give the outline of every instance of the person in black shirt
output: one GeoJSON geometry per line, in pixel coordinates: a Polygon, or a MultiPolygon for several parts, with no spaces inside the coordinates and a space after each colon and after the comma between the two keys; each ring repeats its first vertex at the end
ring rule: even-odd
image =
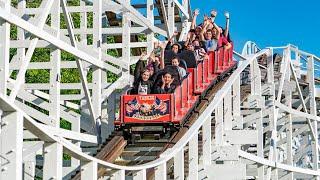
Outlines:
{"type": "Polygon", "coordinates": [[[162,77],[162,83],[158,86],[155,88],[155,93],[158,94],[166,94],[173,93],[176,87],[172,84],[174,80],[174,79],[170,73],[165,73],[162,77]]]}

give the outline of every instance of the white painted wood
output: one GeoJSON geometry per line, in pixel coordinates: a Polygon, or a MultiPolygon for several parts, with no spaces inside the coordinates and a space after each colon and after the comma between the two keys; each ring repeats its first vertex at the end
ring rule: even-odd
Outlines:
{"type": "Polygon", "coordinates": [[[193,180],[197,180],[198,178],[199,165],[198,152],[198,134],[195,134],[192,138],[189,143],[189,160],[188,158],[189,164],[189,171],[188,178],[193,180]]]}
{"type": "Polygon", "coordinates": [[[125,170],[119,170],[113,174],[110,179],[113,180],[125,180],[125,170]]]}
{"type": "Polygon", "coordinates": [[[166,162],[156,167],[155,168],[155,180],[166,180],[167,178],[167,167],[166,162]]]}
{"type": "MultiPolygon", "coordinates": [[[[1,44],[0,53],[0,57],[2,57],[2,59],[0,62],[0,93],[6,95],[7,93],[7,84],[6,80],[8,79],[9,75],[9,60],[10,56],[9,52],[10,46],[10,24],[8,23],[4,20],[0,18],[0,32],[1,36],[0,37],[0,46],[1,44]]],[[[10,12],[10,8],[11,0],[7,0],[3,2],[3,3],[0,7],[4,9],[9,12],[10,12]]]]}
{"type": "MultiPolygon", "coordinates": [[[[101,130],[101,102],[102,95],[101,97],[102,87],[102,70],[97,68],[96,70],[94,67],[92,76],[92,81],[95,82],[94,88],[92,90],[92,113],[95,114],[94,119],[95,126],[96,132],[95,130],[98,139],[98,143],[102,143],[101,130]]],[[[102,62],[102,53],[101,49],[102,37],[102,0],[95,0],[97,1],[93,1],[93,7],[94,11],[93,18],[93,30],[94,28],[93,37],[93,44],[94,48],[98,50],[98,56],[96,57],[99,62],[102,62]]]]}
{"type": "Polygon", "coordinates": [[[223,104],[221,101],[218,105],[218,106],[215,110],[215,124],[216,128],[215,133],[215,141],[216,145],[223,145],[224,143],[223,144],[224,139],[223,136],[224,130],[223,113],[223,104]]]}
{"type": "Polygon", "coordinates": [[[146,173],[146,169],[143,169],[137,172],[133,175],[133,180],[147,180],[146,173]]]}
{"type": "Polygon", "coordinates": [[[0,111],[0,117],[1,117],[0,121],[1,125],[0,138],[0,155],[1,159],[0,174],[0,179],[22,179],[22,166],[23,156],[22,152],[23,140],[23,117],[21,113],[16,111],[9,111],[0,106],[1,107],[0,111]]]}
{"type": "MultiPolygon", "coordinates": [[[[309,99],[310,105],[310,114],[317,116],[317,106],[315,98],[315,83],[314,78],[315,80],[315,75],[314,66],[315,68],[314,62],[314,58],[312,57],[310,57],[306,60],[308,60],[307,65],[308,70],[307,71],[307,77],[309,85],[309,91],[310,101],[309,99]]],[[[313,121],[312,123],[312,127],[316,136],[311,143],[312,147],[312,154],[313,168],[314,170],[318,170],[319,168],[319,147],[318,140],[319,142],[318,129],[318,123],[317,121],[313,121]]],[[[319,179],[319,177],[316,177],[316,179],[319,179]]]]}
{"type": "Polygon", "coordinates": [[[204,158],[203,164],[206,165],[210,165],[211,163],[211,151],[212,153],[211,145],[212,141],[211,130],[211,116],[207,117],[202,127],[203,135],[202,133],[203,145],[202,143],[203,149],[203,160],[204,158]]]}
{"type": "Polygon", "coordinates": [[[167,14],[168,20],[168,29],[170,37],[172,36],[175,30],[175,19],[174,15],[175,5],[174,0],[167,0],[168,12],[168,16],[167,14]]]}
{"type": "Polygon", "coordinates": [[[95,162],[90,161],[92,162],[88,162],[81,166],[81,179],[92,180],[96,180],[98,179],[97,174],[97,168],[98,170],[97,163],[95,162]]]}
{"type": "Polygon", "coordinates": [[[185,179],[184,178],[184,151],[183,149],[181,150],[175,155],[174,160],[174,179],[181,180],[185,179]]]}

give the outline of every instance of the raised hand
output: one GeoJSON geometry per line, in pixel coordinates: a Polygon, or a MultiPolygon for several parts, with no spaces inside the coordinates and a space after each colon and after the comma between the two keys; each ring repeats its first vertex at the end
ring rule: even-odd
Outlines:
{"type": "Polygon", "coordinates": [[[193,14],[194,16],[198,16],[200,13],[199,14],[199,9],[196,9],[193,14]]]}
{"type": "Polygon", "coordinates": [[[229,20],[230,16],[229,12],[227,12],[227,10],[224,14],[227,20],[228,18],[229,20]]]}
{"type": "Polygon", "coordinates": [[[211,14],[211,17],[216,17],[217,15],[217,11],[216,10],[212,10],[210,14],[211,14]]]}

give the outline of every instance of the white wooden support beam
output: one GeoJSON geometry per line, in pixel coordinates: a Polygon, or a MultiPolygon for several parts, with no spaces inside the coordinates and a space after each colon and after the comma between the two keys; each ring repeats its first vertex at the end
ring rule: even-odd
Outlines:
{"type": "Polygon", "coordinates": [[[125,170],[119,170],[117,171],[113,174],[112,175],[110,179],[113,180],[125,180],[125,170]]]}
{"type": "MultiPolygon", "coordinates": [[[[275,101],[276,97],[275,93],[274,76],[274,67],[273,54],[273,50],[272,47],[267,55],[267,81],[270,85],[271,84],[271,95],[270,99],[273,103],[275,101]]],[[[274,104],[272,104],[272,106],[270,109],[271,113],[270,113],[268,118],[269,118],[270,125],[271,137],[269,137],[270,141],[269,152],[269,159],[273,159],[274,155],[274,147],[276,147],[276,144],[275,144],[277,140],[272,137],[276,136],[276,135],[274,131],[274,126],[276,130],[276,122],[275,118],[276,114],[274,104]]],[[[268,167],[267,169],[267,173],[265,177],[266,179],[270,179],[271,177],[271,167],[268,167]]],[[[278,95],[281,94],[282,88],[279,88],[278,93],[278,95]]],[[[286,61],[286,57],[284,52],[283,61],[286,61]]],[[[284,70],[283,75],[286,73],[284,70]]]]}
{"type": "Polygon", "coordinates": [[[5,105],[1,102],[0,117],[0,163],[1,161],[0,168],[0,179],[6,180],[13,179],[22,179],[22,175],[23,149],[23,117],[21,113],[13,110],[14,109],[6,109],[5,105]]]}
{"type": "MultiPolygon", "coordinates": [[[[196,133],[191,139],[189,142],[189,173],[188,178],[194,180],[198,180],[198,171],[199,167],[198,167],[199,162],[198,155],[198,133],[196,133]]],[[[206,161],[207,161],[207,159],[203,159],[206,161]]]]}
{"type": "Polygon", "coordinates": [[[203,164],[206,165],[211,165],[211,158],[212,146],[211,141],[212,143],[211,132],[211,123],[212,119],[211,115],[209,116],[208,116],[205,122],[202,127],[203,135],[202,133],[203,145],[202,143],[203,149],[203,164]]]}
{"type": "Polygon", "coordinates": [[[41,127],[48,132],[56,136],[57,136],[73,140],[86,142],[93,143],[97,143],[97,141],[96,136],[88,134],[76,132],[60,128],[56,127],[53,127],[45,125],[40,124],[39,126],[41,127]]]}
{"type": "Polygon", "coordinates": [[[175,5],[174,0],[167,0],[168,2],[168,7],[167,5],[168,11],[168,27],[169,35],[171,35],[167,38],[170,38],[173,34],[175,30],[175,5]]]}
{"type": "Polygon", "coordinates": [[[182,24],[182,27],[179,39],[179,41],[185,41],[187,38],[188,33],[189,33],[191,25],[191,22],[188,22],[188,20],[184,20],[182,24]]]}
{"type": "Polygon", "coordinates": [[[240,81],[240,76],[239,76],[234,83],[232,87],[232,112],[234,120],[233,125],[234,128],[239,129],[243,129],[243,119],[241,115],[240,107],[241,101],[240,81]]]}
{"type": "MultiPolygon", "coordinates": [[[[276,109],[274,104],[271,105],[274,105],[270,108],[271,112],[269,116],[271,136],[270,138],[269,155],[269,160],[273,160],[275,162],[279,161],[278,160],[277,141],[277,124],[278,108],[276,109]]],[[[289,53],[289,49],[285,49],[283,53],[283,58],[282,62],[284,67],[287,67],[281,70],[281,72],[283,72],[281,77],[279,89],[278,87],[278,95],[276,100],[279,101],[281,100],[282,93],[284,85],[285,76],[288,72],[288,64],[290,60],[289,58],[290,58],[288,54],[289,53]]],[[[270,58],[272,57],[269,57],[267,61],[268,62],[267,66],[268,70],[268,82],[274,84],[274,71],[273,66],[273,59],[270,58]]],[[[267,170],[266,180],[271,178],[272,170],[270,166],[267,170]]],[[[274,99],[272,95],[271,100],[275,101],[275,97],[274,99]]],[[[274,170],[274,174],[277,174],[277,170],[274,170]]],[[[273,88],[276,88],[275,87],[273,84],[273,88]]],[[[269,55],[269,56],[273,56],[271,55],[273,54],[269,55]]]]}
{"type": "MultiPolygon", "coordinates": [[[[71,129],[72,131],[77,133],[81,133],[80,130],[80,118],[78,118],[76,122],[70,123],[72,124],[71,129]]],[[[77,159],[73,157],[71,157],[71,167],[77,168],[80,164],[80,160],[77,159]]],[[[81,142],[79,141],[74,141],[72,142],[76,145],[75,146],[79,147],[80,150],[80,146],[81,142]]]]}
{"type": "Polygon", "coordinates": [[[223,111],[224,111],[223,115],[224,115],[225,130],[232,130],[232,119],[233,121],[232,112],[232,98],[231,89],[226,93],[229,95],[226,95],[223,101],[224,105],[223,107],[224,107],[223,111]]]}
{"type": "MultiPolygon", "coordinates": [[[[6,83],[9,76],[9,65],[10,51],[9,53],[10,45],[10,24],[3,19],[0,18],[0,35],[1,33],[0,40],[0,56],[2,60],[0,62],[0,93],[6,95],[7,93],[7,87],[6,83]]],[[[10,13],[11,1],[12,0],[5,0],[3,5],[0,5],[0,8],[4,9],[8,12],[10,13]]]]}
{"type": "MultiPolygon", "coordinates": [[[[188,0],[182,0],[182,5],[185,10],[189,11],[190,3],[190,1],[188,0]]],[[[188,12],[188,13],[190,16],[192,12],[188,12]]],[[[189,18],[188,17],[188,19],[189,19],[189,18]]]]}
{"type": "Polygon", "coordinates": [[[26,150],[23,151],[23,179],[26,180],[33,180],[35,179],[36,171],[36,155],[37,151],[43,148],[43,142],[41,142],[36,144],[31,147],[30,147],[26,150]]]}
{"type": "Polygon", "coordinates": [[[24,161],[23,166],[24,171],[23,172],[23,179],[26,180],[34,180],[35,178],[35,168],[36,164],[35,155],[34,156],[34,160],[26,161],[24,161]]]}
{"type": "Polygon", "coordinates": [[[273,63],[274,65],[273,58],[273,49],[270,49],[269,53],[267,55],[267,80],[268,84],[272,85],[271,86],[271,90],[269,91],[271,96],[271,100],[275,100],[275,94],[274,77],[274,68],[273,63]]]}
{"type": "MultiPolygon", "coordinates": [[[[96,134],[97,132],[98,143],[102,143],[101,132],[101,117],[102,109],[101,105],[102,91],[102,73],[101,69],[95,68],[93,70],[92,79],[92,83],[93,81],[95,85],[92,91],[92,105],[95,116],[96,134]]],[[[102,0],[94,0],[93,3],[94,14],[93,15],[93,27],[94,31],[93,36],[93,45],[95,49],[97,49],[98,53],[97,60],[102,63],[102,53],[101,49],[102,37],[102,0]]]]}
{"type": "MultiPolygon", "coordinates": [[[[25,31],[23,29],[19,28],[17,28],[17,40],[20,41],[25,40],[25,31]]],[[[24,48],[17,48],[17,56],[20,57],[20,61],[24,59],[25,59],[26,53],[26,49],[24,48]]],[[[18,3],[18,8],[20,11],[24,11],[26,7],[26,1],[24,0],[19,0],[18,3]]],[[[10,44],[11,48],[13,48],[12,44],[13,46],[12,40],[10,44]]],[[[10,67],[13,61],[13,59],[11,59],[10,65],[10,67]]],[[[22,82],[25,82],[25,80],[26,79],[22,79],[22,82]]],[[[29,18],[25,16],[23,17],[21,18],[29,18]]],[[[21,61],[20,63],[19,61],[19,69],[20,67],[21,61]]],[[[10,70],[9,74],[10,74],[13,72],[10,70]]],[[[24,78],[24,76],[22,77],[24,78]]]]}
{"type": "MultiPolygon", "coordinates": [[[[49,90],[50,98],[50,103],[48,108],[49,112],[49,116],[50,120],[48,122],[49,125],[59,129],[60,127],[60,73],[61,51],[58,49],[51,49],[50,56],[50,61],[53,67],[50,71],[50,83],[51,85],[49,90]]],[[[62,146],[57,143],[50,144],[52,143],[45,143],[44,149],[49,153],[44,153],[44,160],[43,177],[50,178],[54,177],[59,179],[62,175],[62,146]]],[[[50,8],[52,7],[51,22],[51,26],[57,29],[57,37],[59,37],[60,19],[60,1],[52,1],[50,8]]],[[[43,21],[40,28],[43,27],[47,18],[48,14],[44,14],[43,21]]],[[[29,47],[33,48],[29,50],[35,50],[36,41],[34,45],[32,41],[29,47]]],[[[32,54],[28,57],[29,49],[28,50],[26,60],[30,62],[32,54]]],[[[22,77],[26,76],[24,71],[21,75],[19,70],[19,74],[22,77]]],[[[18,95],[18,90],[14,96],[18,95]]],[[[49,12],[51,11],[49,9],[45,9],[49,12]]],[[[38,41],[38,38],[35,39],[38,41]]],[[[18,81],[19,75],[17,79],[18,81]]]]}
{"type": "MultiPolygon", "coordinates": [[[[259,114],[259,118],[257,119],[256,128],[258,132],[257,151],[257,155],[262,158],[264,158],[264,152],[263,137],[263,118],[262,111],[259,111],[258,114],[259,114]]],[[[264,179],[264,166],[262,165],[258,165],[258,175],[259,179],[264,179]]]]}
{"type": "Polygon", "coordinates": [[[169,39],[172,34],[170,34],[170,31],[168,19],[167,11],[164,0],[160,0],[160,3],[162,14],[164,21],[164,25],[166,28],[167,37],[168,37],[169,39]]]}
{"type": "MultiPolygon", "coordinates": [[[[85,98],[81,98],[80,104],[82,108],[79,110],[81,110],[80,113],[81,114],[80,119],[82,118],[82,122],[86,122],[85,117],[86,119],[87,114],[89,114],[88,106],[87,101],[85,98]]],[[[81,13],[80,14],[80,29],[86,29],[88,25],[88,20],[87,13],[85,12],[81,13]]],[[[88,44],[87,39],[87,34],[81,33],[80,35],[80,39],[83,44],[86,45],[88,44]]],[[[83,70],[86,77],[87,77],[88,72],[87,65],[89,65],[90,64],[84,61],[83,63],[84,65],[83,70]]],[[[85,97],[85,91],[82,87],[80,94],[84,97],[85,97]]],[[[80,6],[86,6],[86,2],[84,1],[80,1],[80,6]]],[[[80,126],[81,120],[79,122],[79,129],[80,131],[80,126]]],[[[77,29],[73,29],[74,31],[77,29]]],[[[82,124],[86,124],[88,123],[84,123],[82,124]]],[[[91,127],[91,124],[90,125],[91,127]]]]}
{"type": "Polygon", "coordinates": [[[167,167],[166,162],[156,167],[155,168],[155,180],[166,180],[167,178],[167,167]]]}
{"type": "Polygon", "coordinates": [[[188,1],[184,1],[184,3],[182,6],[178,0],[173,0],[175,4],[183,14],[186,18],[187,19],[189,19],[189,15],[188,10],[186,7],[188,7],[188,4],[186,2],[188,1]]]}
{"type": "MultiPolygon", "coordinates": [[[[153,0],[147,0],[147,19],[149,19],[151,24],[154,25],[154,5],[153,0]]],[[[154,44],[153,42],[154,36],[154,32],[151,32],[147,34],[147,53],[148,55],[151,54],[154,48],[154,44]]],[[[163,0],[159,0],[161,1],[163,0]]]]}
{"type": "Polygon", "coordinates": [[[87,162],[81,166],[81,179],[90,180],[97,180],[98,178],[97,174],[98,166],[97,168],[97,163],[93,161],[89,161],[91,162],[87,162]]]}
{"type": "Polygon", "coordinates": [[[297,68],[296,69],[297,78],[301,79],[299,78],[301,78],[301,66],[300,68],[301,64],[300,66],[301,60],[301,55],[300,55],[298,47],[296,47],[295,54],[295,58],[294,62],[297,68]]]}
{"type": "MultiPolygon", "coordinates": [[[[80,14],[80,29],[87,28],[87,12],[83,12],[81,13],[80,14]]],[[[87,35],[82,33],[80,36],[81,43],[82,41],[85,44],[87,44],[87,35]]],[[[86,2],[84,1],[80,1],[80,5],[81,7],[85,7],[86,6],[86,2]]],[[[71,12],[70,9],[69,12],[71,12]]]]}
{"type": "MultiPolygon", "coordinates": [[[[179,39],[179,41],[185,41],[187,37],[189,31],[191,27],[191,23],[193,16],[192,18],[192,13],[191,9],[190,2],[189,0],[182,0],[182,4],[181,6],[183,10],[184,8],[185,13],[188,13],[188,15],[185,15],[183,12],[183,17],[181,19],[182,23],[182,27],[179,39]]],[[[178,4],[176,3],[179,8],[180,4],[180,3],[178,4]]]]}
{"type": "Polygon", "coordinates": [[[174,179],[179,180],[183,180],[184,178],[184,151],[183,149],[181,150],[175,155],[174,160],[174,179]]]}
{"type": "Polygon", "coordinates": [[[250,71],[251,87],[251,95],[261,95],[261,74],[257,60],[256,58],[255,61],[254,59],[250,65],[250,71]]]}
{"type": "MultiPolygon", "coordinates": [[[[128,63],[127,67],[123,69],[123,73],[122,76],[127,76],[129,79],[130,73],[130,65],[131,58],[130,54],[131,54],[130,40],[131,40],[130,36],[131,32],[130,33],[131,23],[130,14],[129,12],[125,12],[123,13],[122,24],[122,45],[123,43],[122,52],[122,59],[125,59],[128,63]]],[[[130,6],[130,0],[123,0],[123,3],[126,3],[127,6],[130,6]]],[[[132,82],[128,83],[131,84],[131,83],[132,82]]]]}
{"type": "Polygon", "coordinates": [[[281,99],[282,92],[283,90],[284,84],[286,73],[288,73],[288,64],[290,63],[289,61],[289,57],[287,56],[291,55],[287,53],[290,53],[288,49],[286,49],[283,54],[283,58],[282,63],[283,61],[283,66],[281,67],[285,67],[284,68],[282,72],[283,72],[280,80],[280,84],[278,90],[277,101],[280,101],[281,99]]]}
{"type": "Polygon", "coordinates": [[[133,180],[147,180],[146,173],[146,169],[143,169],[137,172],[133,175],[133,180]]]}
{"type": "Polygon", "coordinates": [[[215,124],[216,128],[215,133],[215,144],[219,146],[220,144],[220,146],[224,144],[223,133],[224,133],[224,129],[223,114],[223,104],[221,101],[218,106],[215,110],[215,124]]]}
{"type": "Polygon", "coordinates": [[[46,142],[44,145],[44,152],[43,150],[44,155],[42,156],[44,156],[43,179],[62,179],[62,165],[63,153],[63,149],[62,145],[56,142],[46,142]]]}
{"type": "MultiPolygon", "coordinates": [[[[285,121],[286,129],[286,149],[287,157],[286,162],[287,164],[292,166],[294,165],[293,158],[294,151],[293,148],[293,125],[292,114],[290,113],[289,112],[285,118],[287,120],[285,121]]],[[[284,91],[285,99],[285,104],[289,107],[291,108],[292,106],[292,91],[290,88],[286,91],[284,91]]],[[[291,82],[291,75],[290,71],[286,73],[285,78],[285,82],[287,83],[291,82]]],[[[288,174],[287,178],[293,180],[294,176],[295,175],[291,172],[288,172],[288,174]]],[[[280,143],[279,144],[280,146],[280,143]]]]}
{"type": "MultiPolygon", "coordinates": [[[[13,103],[18,93],[21,86],[24,82],[24,77],[27,70],[27,68],[31,60],[32,56],[34,52],[39,39],[37,36],[36,38],[32,39],[30,45],[26,54],[25,59],[22,59],[21,62],[22,64],[16,79],[16,83],[14,85],[13,89],[11,89],[11,91],[9,99],[13,103]]],[[[40,16],[36,18],[38,20],[36,26],[37,24],[37,28],[42,29],[43,29],[47,19],[48,14],[49,15],[51,7],[52,7],[54,0],[46,0],[48,1],[43,1],[40,6],[40,8],[43,8],[43,14],[40,16]]]]}
{"type": "MultiPolygon", "coordinates": [[[[314,69],[315,65],[313,56],[307,58],[307,80],[309,84],[309,94],[310,100],[309,98],[310,106],[310,114],[316,116],[317,116],[317,106],[315,98],[315,80],[314,82],[315,76],[315,71],[314,69]]],[[[318,129],[318,123],[317,121],[313,121],[312,123],[312,127],[314,131],[315,134],[317,135],[315,139],[311,142],[312,148],[312,153],[313,169],[317,171],[319,168],[319,154],[318,129]]]]}
{"type": "MultiPolygon", "coordinates": [[[[269,116],[270,125],[271,137],[269,137],[270,139],[269,154],[268,159],[273,161],[276,162],[278,161],[278,151],[277,147],[278,147],[277,141],[278,141],[277,137],[278,135],[277,130],[277,126],[278,108],[276,110],[275,106],[272,106],[272,112],[269,116]]],[[[267,178],[268,180],[269,176],[270,178],[272,173],[276,174],[277,177],[277,169],[275,169],[272,171],[271,167],[269,167],[267,173],[267,178]]]]}

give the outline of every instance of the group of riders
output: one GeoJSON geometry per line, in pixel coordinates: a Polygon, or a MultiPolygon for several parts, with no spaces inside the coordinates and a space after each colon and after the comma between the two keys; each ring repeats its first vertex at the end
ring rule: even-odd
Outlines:
{"type": "Polygon", "coordinates": [[[130,94],[137,94],[141,95],[152,94],[166,94],[173,93],[175,89],[188,74],[187,68],[195,68],[198,63],[209,58],[207,54],[210,51],[214,51],[220,48],[229,49],[231,48],[231,41],[229,33],[229,13],[225,13],[226,23],[225,28],[220,27],[214,22],[218,11],[212,10],[209,17],[205,15],[202,23],[196,26],[197,18],[200,14],[198,9],[193,12],[193,18],[191,26],[187,36],[182,42],[174,42],[175,37],[179,34],[175,32],[166,42],[155,42],[155,47],[151,54],[147,57],[146,53],[142,53],[140,58],[136,64],[134,72],[134,80],[133,87],[130,94]]]}

